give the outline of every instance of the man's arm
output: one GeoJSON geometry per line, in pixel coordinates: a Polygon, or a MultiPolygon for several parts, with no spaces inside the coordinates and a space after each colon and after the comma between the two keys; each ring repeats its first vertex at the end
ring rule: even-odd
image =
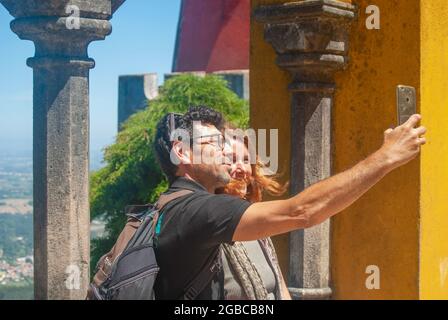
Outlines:
{"type": "Polygon", "coordinates": [[[426,143],[425,138],[421,137],[426,131],[425,127],[414,128],[421,119],[421,115],[414,115],[404,124],[394,129],[390,129],[385,132],[384,143],[380,149],[373,154],[350,169],[332,177],[317,183],[290,199],[277,201],[261,202],[251,205],[244,213],[233,235],[233,241],[248,241],[276,235],[299,229],[309,228],[322,222],[348,207],[378,182],[388,173],[398,167],[407,163],[416,157],[420,151],[420,146],[426,143]]]}

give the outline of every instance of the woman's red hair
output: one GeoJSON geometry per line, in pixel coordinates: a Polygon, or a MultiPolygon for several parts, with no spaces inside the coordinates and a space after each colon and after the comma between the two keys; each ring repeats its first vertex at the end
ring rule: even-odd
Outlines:
{"type": "Polygon", "coordinates": [[[265,167],[262,162],[257,159],[257,163],[251,165],[252,169],[252,176],[247,180],[238,180],[234,179],[222,189],[217,191],[217,193],[223,193],[233,195],[247,200],[251,202],[258,202],[262,201],[264,192],[272,196],[281,196],[287,191],[288,183],[282,184],[277,181],[278,175],[268,176],[263,174],[263,170],[265,167]]]}

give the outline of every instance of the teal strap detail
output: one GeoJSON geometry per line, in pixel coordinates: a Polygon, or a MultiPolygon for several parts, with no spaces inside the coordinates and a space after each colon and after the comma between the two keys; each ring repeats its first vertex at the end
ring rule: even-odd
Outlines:
{"type": "Polygon", "coordinates": [[[163,212],[159,217],[157,223],[155,232],[157,236],[158,235],[159,235],[161,230],[161,226],[163,217],[163,212]]]}

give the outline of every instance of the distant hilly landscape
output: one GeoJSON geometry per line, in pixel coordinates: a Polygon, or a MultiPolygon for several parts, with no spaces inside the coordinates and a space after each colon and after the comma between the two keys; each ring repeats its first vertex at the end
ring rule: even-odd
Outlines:
{"type": "MultiPolygon", "coordinates": [[[[0,300],[21,299],[33,299],[33,293],[33,179],[32,151],[0,151],[0,300]]],[[[102,154],[100,150],[91,152],[90,166],[92,171],[101,168],[102,154]]],[[[92,224],[92,237],[102,236],[104,228],[104,223],[95,220],[92,224]]]]}

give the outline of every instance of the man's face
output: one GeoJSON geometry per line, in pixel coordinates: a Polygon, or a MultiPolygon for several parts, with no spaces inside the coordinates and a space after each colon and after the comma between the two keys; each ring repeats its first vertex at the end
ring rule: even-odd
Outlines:
{"type": "Polygon", "coordinates": [[[195,176],[201,179],[204,179],[216,188],[224,186],[230,182],[230,175],[231,167],[230,163],[232,158],[232,150],[230,146],[226,145],[222,133],[214,126],[198,122],[194,124],[194,130],[192,142],[192,149],[190,153],[190,158],[192,165],[192,170],[195,176]]]}

